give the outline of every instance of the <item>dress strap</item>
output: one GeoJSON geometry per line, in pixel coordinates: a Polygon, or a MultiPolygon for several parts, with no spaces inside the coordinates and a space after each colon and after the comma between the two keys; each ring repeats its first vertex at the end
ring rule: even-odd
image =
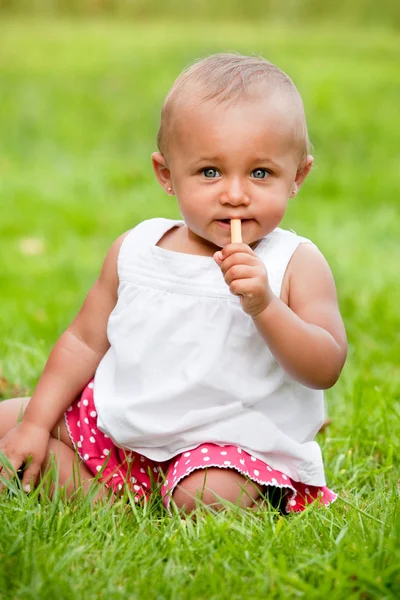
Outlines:
{"type": "Polygon", "coordinates": [[[294,232],[277,228],[264,238],[260,243],[256,251],[258,255],[263,261],[266,266],[271,287],[275,295],[280,296],[283,280],[289,263],[295,251],[300,244],[305,243],[313,243],[306,238],[299,236],[294,232]]]}
{"type": "Polygon", "coordinates": [[[154,218],[141,222],[129,231],[122,244],[119,252],[118,261],[118,272],[120,272],[120,268],[127,263],[131,262],[133,257],[139,252],[146,251],[150,246],[155,246],[167,231],[175,226],[180,226],[182,221],[163,218],[154,218]]]}

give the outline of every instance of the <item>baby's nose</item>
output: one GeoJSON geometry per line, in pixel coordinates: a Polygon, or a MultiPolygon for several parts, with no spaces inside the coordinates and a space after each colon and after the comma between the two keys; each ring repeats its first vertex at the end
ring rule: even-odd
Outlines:
{"type": "Polygon", "coordinates": [[[235,180],[228,181],[226,187],[221,196],[221,202],[224,204],[229,204],[233,206],[245,205],[249,204],[250,200],[247,194],[246,189],[243,183],[238,179],[233,179],[235,180]]]}

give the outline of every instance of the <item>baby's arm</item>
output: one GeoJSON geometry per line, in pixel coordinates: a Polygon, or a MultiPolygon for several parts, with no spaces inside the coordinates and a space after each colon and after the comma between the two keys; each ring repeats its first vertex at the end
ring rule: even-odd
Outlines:
{"type": "Polygon", "coordinates": [[[32,397],[25,412],[23,420],[38,424],[50,431],[67,408],[82,390],[94,374],[100,361],[108,349],[107,326],[109,316],[117,301],[118,280],[117,269],[117,257],[124,236],[121,236],[111,247],[105,259],[100,275],[89,292],[80,311],[71,324],[57,341],[51,353],[32,397]]]}
{"type": "Polygon", "coordinates": [[[334,281],[329,266],[320,252],[312,244],[301,244],[295,252],[288,266],[283,283],[283,291],[284,301],[273,294],[269,285],[267,272],[263,263],[250,247],[244,244],[230,244],[215,255],[216,262],[220,265],[227,283],[233,293],[241,296],[242,307],[252,318],[258,330],[278,362],[294,379],[311,388],[324,389],[331,387],[337,380],[343,367],[347,352],[346,334],[338,306],[334,281]]]}
{"type": "Polygon", "coordinates": [[[294,254],[289,264],[284,281],[288,294],[288,305],[274,295],[268,306],[254,318],[254,323],[279,363],[294,379],[311,388],[326,389],[335,384],[343,368],[347,352],[347,345],[345,329],[338,307],[335,284],[331,271],[325,259],[316,247],[309,244],[301,244],[294,254]]]}
{"type": "Polygon", "coordinates": [[[118,286],[117,259],[120,247],[126,233],[115,241],[106,257],[99,277],[89,292],[81,309],[72,323],[56,342],[20,423],[0,441],[0,449],[7,457],[15,470],[19,469],[24,462],[31,456],[31,461],[27,470],[29,474],[24,476],[24,480],[35,480],[45,456],[50,433],[68,407],[82,390],[94,374],[99,362],[108,349],[107,326],[109,316],[116,303],[118,286]]]}

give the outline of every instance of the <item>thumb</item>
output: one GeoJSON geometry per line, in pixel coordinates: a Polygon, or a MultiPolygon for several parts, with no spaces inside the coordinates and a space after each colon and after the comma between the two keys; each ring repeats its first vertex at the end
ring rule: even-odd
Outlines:
{"type": "Polygon", "coordinates": [[[222,255],[221,251],[218,251],[214,253],[213,257],[218,266],[222,266],[221,265],[223,261],[222,259],[222,255]]]}

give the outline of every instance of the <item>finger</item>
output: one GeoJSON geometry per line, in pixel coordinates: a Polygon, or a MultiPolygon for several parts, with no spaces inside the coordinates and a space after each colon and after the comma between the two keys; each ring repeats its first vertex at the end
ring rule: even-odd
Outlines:
{"type": "Polygon", "coordinates": [[[4,490],[7,486],[7,482],[9,481],[17,475],[17,472],[23,463],[23,459],[16,458],[10,459],[3,454],[2,459],[0,474],[0,492],[4,490]]]}
{"type": "Polygon", "coordinates": [[[255,273],[253,268],[246,265],[234,265],[224,274],[224,279],[227,285],[231,285],[232,282],[236,280],[248,279],[254,277],[255,273]]]}
{"type": "Polygon", "coordinates": [[[34,487],[39,474],[40,467],[40,463],[32,461],[26,468],[23,475],[22,482],[22,486],[25,492],[29,493],[34,487]]]}
{"type": "Polygon", "coordinates": [[[213,257],[218,266],[221,266],[222,262],[222,256],[221,251],[218,251],[214,253],[213,257]]]}
{"type": "Polygon", "coordinates": [[[222,261],[220,267],[223,273],[226,273],[231,267],[235,265],[256,266],[259,264],[259,259],[251,255],[242,252],[236,253],[231,255],[222,261]]]}
{"type": "Polygon", "coordinates": [[[232,294],[249,298],[253,297],[257,291],[254,289],[249,287],[249,278],[244,279],[237,279],[233,281],[229,286],[229,288],[232,294]]]}
{"type": "Polygon", "coordinates": [[[247,244],[241,243],[231,243],[229,244],[228,244],[220,251],[222,255],[222,259],[226,258],[232,254],[239,252],[243,252],[251,255],[256,256],[256,255],[252,249],[247,244]]]}

